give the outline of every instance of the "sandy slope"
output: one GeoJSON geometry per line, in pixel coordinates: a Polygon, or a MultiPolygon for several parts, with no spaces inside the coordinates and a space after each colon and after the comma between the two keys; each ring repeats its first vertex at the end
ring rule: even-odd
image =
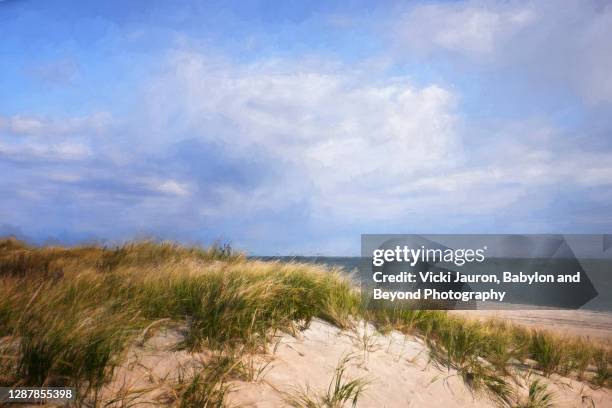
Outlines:
{"type": "MultiPolygon", "coordinates": [[[[374,350],[363,354],[363,346],[356,334],[343,332],[323,322],[316,321],[297,339],[285,336],[278,347],[269,371],[260,383],[237,383],[237,390],[229,396],[231,401],[249,407],[277,407],[283,405],[283,393],[290,392],[296,386],[308,385],[315,390],[326,390],[338,360],[346,353],[354,353],[360,357],[359,362],[349,370],[349,377],[368,377],[372,382],[365,394],[359,401],[358,407],[487,407],[495,405],[486,397],[472,396],[454,372],[441,371],[429,364],[425,345],[416,339],[396,333],[386,336],[379,335],[374,338],[374,350]]],[[[599,407],[612,407],[612,393],[606,390],[593,390],[583,384],[567,379],[556,379],[558,385],[551,381],[550,388],[557,393],[557,406],[577,407],[588,406],[591,400],[599,407]]]]}
{"type": "Polygon", "coordinates": [[[482,407],[491,406],[490,402],[475,400],[456,377],[452,377],[453,373],[441,372],[427,364],[427,355],[425,346],[420,342],[397,333],[386,336],[378,335],[371,339],[372,343],[364,353],[364,347],[357,333],[343,332],[321,321],[314,321],[310,328],[301,334],[300,338],[284,337],[278,347],[270,369],[260,383],[238,384],[235,392],[230,395],[230,401],[244,406],[262,408],[283,406],[283,394],[292,392],[295,387],[304,387],[308,385],[313,391],[326,391],[338,361],[349,352],[356,355],[355,363],[348,371],[348,378],[366,377],[371,382],[364,395],[359,401],[358,407],[482,407]],[[445,381],[445,377],[452,376],[445,381]]]}
{"type": "MultiPolygon", "coordinates": [[[[257,380],[252,382],[234,381],[228,400],[230,405],[261,408],[286,406],[285,397],[299,388],[309,388],[312,393],[326,391],[338,361],[349,352],[356,356],[348,371],[348,379],[366,378],[371,382],[358,404],[359,407],[432,407],[438,408],[467,407],[491,407],[495,405],[486,397],[481,398],[470,393],[453,371],[439,370],[428,362],[427,348],[420,340],[397,333],[387,335],[373,334],[364,353],[363,334],[372,335],[372,328],[360,328],[358,332],[342,331],[324,322],[316,320],[297,338],[287,335],[280,337],[274,353],[260,359],[260,367],[268,364],[257,380]]],[[[115,395],[122,390],[142,390],[143,394],[137,397],[139,402],[152,401],[158,396],[168,392],[181,367],[185,373],[194,360],[208,358],[206,353],[194,355],[172,349],[180,339],[179,332],[170,330],[158,334],[144,344],[131,351],[127,363],[117,374],[115,382],[106,390],[106,395],[115,395]]],[[[612,406],[612,393],[607,390],[594,390],[584,384],[564,378],[555,378],[548,380],[551,390],[556,393],[556,407],[592,407],[608,407],[612,406]]]]}

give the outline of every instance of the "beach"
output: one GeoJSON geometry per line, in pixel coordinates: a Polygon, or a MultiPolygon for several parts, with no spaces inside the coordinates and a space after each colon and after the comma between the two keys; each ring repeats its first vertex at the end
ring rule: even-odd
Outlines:
{"type": "Polygon", "coordinates": [[[458,314],[470,318],[484,320],[492,318],[499,319],[530,328],[545,330],[562,336],[573,337],[580,337],[609,345],[612,344],[612,313],[587,310],[567,310],[536,308],[532,307],[526,308],[519,305],[505,305],[503,310],[494,310],[490,309],[451,311],[450,314],[458,314]]]}

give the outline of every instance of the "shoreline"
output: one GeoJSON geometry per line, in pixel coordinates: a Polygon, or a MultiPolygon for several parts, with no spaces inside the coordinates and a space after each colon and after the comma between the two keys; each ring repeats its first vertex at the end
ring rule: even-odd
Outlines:
{"type": "Polygon", "coordinates": [[[608,346],[612,345],[612,313],[580,309],[576,310],[554,309],[527,307],[520,305],[514,305],[514,309],[509,307],[501,310],[487,309],[485,305],[478,304],[479,310],[453,310],[448,312],[477,320],[497,319],[529,328],[545,330],[564,337],[578,337],[590,340],[594,340],[608,346]]]}

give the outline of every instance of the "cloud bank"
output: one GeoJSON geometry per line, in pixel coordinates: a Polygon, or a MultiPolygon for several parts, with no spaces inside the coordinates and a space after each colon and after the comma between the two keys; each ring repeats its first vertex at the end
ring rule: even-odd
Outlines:
{"type": "MultiPolygon", "coordinates": [[[[334,11],[334,20],[350,22],[332,30],[355,30],[383,45],[356,53],[319,51],[318,39],[303,38],[313,52],[277,47],[277,52],[238,57],[231,46],[201,44],[211,33],[183,29],[184,23],[152,30],[174,33],[163,47],[132,48],[151,37],[151,31],[122,23],[96,47],[117,54],[108,64],[86,58],[84,48],[71,49],[70,64],[80,68],[70,81],[55,81],[51,91],[46,77],[32,76],[32,56],[24,55],[23,87],[23,95],[40,102],[25,109],[17,100],[0,106],[0,211],[2,228],[41,240],[126,239],[146,235],[189,241],[227,239],[252,253],[311,253],[350,254],[358,252],[360,232],[472,232],[599,232],[611,226],[612,162],[610,107],[612,100],[610,33],[612,10],[607,3],[567,1],[562,8],[551,2],[473,2],[417,4],[375,15],[380,24],[358,26],[364,15],[334,11]],[[124,69],[115,81],[117,65],[124,69]],[[392,28],[381,34],[381,26],[392,28]]],[[[272,41],[272,27],[250,33],[254,45],[272,41]]],[[[302,24],[330,20],[330,16],[317,9],[302,24]]],[[[41,69],[58,65],[43,61],[41,69]]]]}

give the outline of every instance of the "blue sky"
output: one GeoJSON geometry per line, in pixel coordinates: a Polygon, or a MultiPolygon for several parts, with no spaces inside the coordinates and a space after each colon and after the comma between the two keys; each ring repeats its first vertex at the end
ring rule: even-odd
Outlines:
{"type": "Polygon", "coordinates": [[[329,2],[283,2],[107,1],[103,2],[0,0],[0,234],[14,234],[39,242],[119,241],[147,236],[201,244],[223,239],[252,254],[358,254],[361,233],[595,233],[612,231],[612,3],[605,1],[329,2]]]}

